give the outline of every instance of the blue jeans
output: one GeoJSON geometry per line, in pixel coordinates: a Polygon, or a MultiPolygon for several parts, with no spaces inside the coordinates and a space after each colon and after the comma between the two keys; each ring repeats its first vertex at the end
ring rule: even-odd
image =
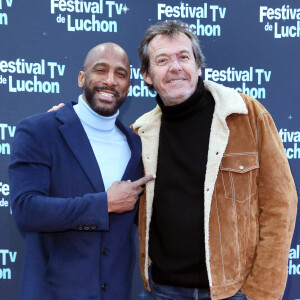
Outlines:
{"type": "MultiPolygon", "coordinates": [[[[153,299],[158,300],[211,300],[210,293],[208,289],[200,289],[186,288],[178,287],[163,285],[159,285],[152,281],[151,276],[151,271],[149,271],[149,282],[151,290],[151,295],[153,299]]],[[[247,300],[246,296],[240,291],[233,296],[225,299],[228,300],[247,300]]]]}

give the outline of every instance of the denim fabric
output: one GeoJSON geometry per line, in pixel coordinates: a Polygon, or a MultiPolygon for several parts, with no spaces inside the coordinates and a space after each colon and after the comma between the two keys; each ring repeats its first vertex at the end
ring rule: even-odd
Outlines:
{"type": "MultiPolygon", "coordinates": [[[[149,271],[149,282],[151,290],[151,295],[153,299],[158,300],[211,300],[210,293],[208,289],[200,289],[186,288],[178,287],[163,285],[159,285],[152,281],[151,276],[151,268],[149,271]]],[[[242,292],[238,291],[234,296],[224,299],[225,300],[247,300],[246,296],[242,292]]]]}

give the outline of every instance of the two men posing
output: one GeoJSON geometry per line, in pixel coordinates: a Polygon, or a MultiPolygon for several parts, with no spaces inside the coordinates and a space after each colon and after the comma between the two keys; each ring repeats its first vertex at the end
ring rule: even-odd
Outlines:
{"type": "Polygon", "coordinates": [[[142,74],[149,88],[157,91],[157,107],[137,120],[131,127],[141,137],[142,151],[138,137],[130,132],[116,119],[117,109],[125,98],[129,87],[129,65],[127,56],[121,48],[114,44],[103,44],[91,50],[86,59],[83,72],[79,72],[79,86],[83,88],[83,96],[76,105],[69,104],[59,111],[27,119],[18,125],[10,169],[12,204],[13,212],[21,228],[28,232],[20,299],[53,299],[129,299],[132,246],[131,237],[137,199],[143,184],[148,183],[139,203],[140,266],[146,288],[151,288],[154,299],[279,299],[283,296],[287,275],[287,260],[296,217],[297,199],[294,183],[283,147],[272,118],[262,105],[252,98],[215,83],[201,80],[203,58],[198,39],[184,23],[168,21],[149,27],[139,47],[142,74]],[[139,179],[142,175],[141,154],[146,177],[139,179]],[[116,209],[120,201],[122,209],[116,209]]]}

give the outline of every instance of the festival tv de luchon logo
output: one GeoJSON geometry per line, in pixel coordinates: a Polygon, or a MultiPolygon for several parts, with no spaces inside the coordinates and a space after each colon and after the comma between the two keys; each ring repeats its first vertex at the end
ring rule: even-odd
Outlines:
{"type": "Polygon", "coordinates": [[[117,17],[126,14],[130,10],[126,4],[111,0],[103,1],[105,0],[91,1],[69,0],[68,1],[62,0],[51,0],[51,4],[50,13],[56,15],[56,22],[63,25],[68,32],[87,31],[109,33],[118,33],[118,24],[117,17]]]}
{"type": "Polygon", "coordinates": [[[0,249],[0,280],[11,280],[12,278],[12,274],[13,266],[16,261],[17,257],[17,251],[12,251],[9,249],[0,249]]]}
{"type": "Polygon", "coordinates": [[[12,7],[13,1],[14,0],[0,0],[0,26],[7,26],[9,23],[9,19],[8,12],[11,7],[12,7]]]}
{"type": "Polygon", "coordinates": [[[276,39],[291,38],[300,38],[300,8],[294,7],[292,1],[290,6],[285,4],[280,7],[260,6],[259,11],[259,22],[264,24],[264,30],[267,32],[273,32],[272,36],[276,39]]]}
{"type": "Polygon", "coordinates": [[[177,5],[173,5],[169,3],[159,3],[157,6],[157,17],[158,21],[165,20],[169,18],[176,19],[186,22],[194,33],[198,36],[212,36],[217,37],[221,36],[222,32],[222,28],[221,23],[226,17],[227,7],[205,2],[197,6],[193,6],[188,3],[181,2],[177,5]]]}

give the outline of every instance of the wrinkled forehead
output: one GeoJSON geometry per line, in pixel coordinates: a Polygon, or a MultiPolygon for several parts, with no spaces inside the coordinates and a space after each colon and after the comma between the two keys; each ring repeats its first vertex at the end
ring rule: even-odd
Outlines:
{"type": "Polygon", "coordinates": [[[148,49],[150,58],[151,57],[155,57],[161,55],[168,55],[177,54],[185,52],[192,54],[193,54],[192,42],[191,42],[190,38],[183,33],[177,33],[170,36],[165,34],[161,34],[157,35],[150,41],[148,49]]]}

